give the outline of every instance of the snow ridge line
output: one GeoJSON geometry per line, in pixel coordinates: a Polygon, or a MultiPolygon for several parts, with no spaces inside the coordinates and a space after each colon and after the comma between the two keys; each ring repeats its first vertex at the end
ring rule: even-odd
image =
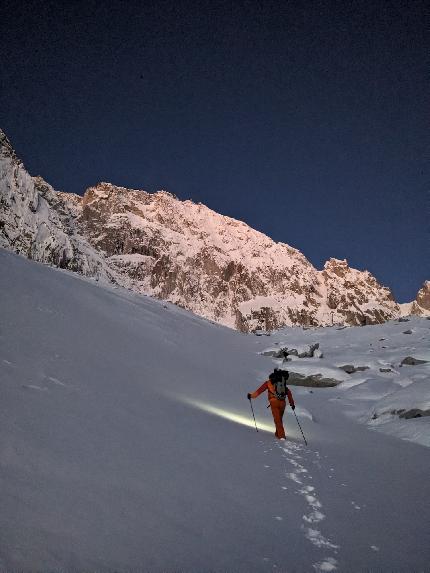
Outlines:
{"type": "MultiPolygon", "coordinates": [[[[304,480],[312,480],[312,476],[303,464],[303,457],[301,454],[304,450],[303,446],[289,441],[278,444],[282,452],[282,456],[293,466],[293,471],[289,472],[287,470],[286,475],[296,486],[295,492],[304,498],[309,508],[309,512],[301,517],[305,523],[301,527],[307,540],[316,547],[328,551],[333,551],[334,555],[337,555],[340,546],[327,539],[316,526],[319,523],[324,520],[326,516],[322,511],[322,505],[318,498],[317,492],[315,486],[304,483],[304,480]]],[[[333,571],[337,570],[338,561],[331,555],[327,555],[319,562],[313,564],[313,568],[317,571],[333,571]]],[[[317,459],[319,459],[319,453],[315,452],[317,459]]]]}

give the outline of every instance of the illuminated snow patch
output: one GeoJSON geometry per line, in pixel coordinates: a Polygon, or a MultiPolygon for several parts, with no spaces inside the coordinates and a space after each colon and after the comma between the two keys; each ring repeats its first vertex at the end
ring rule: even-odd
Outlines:
{"type": "MultiPolygon", "coordinates": [[[[245,415],[245,414],[212,405],[201,401],[189,399],[181,399],[186,403],[194,407],[209,413],[228,420],[235,423],[254,428],[255,426],[251,411],[249,411],[249,415],[245,415]]],[[[259,431],[263,431],[273,433],[275,429],[274,424],[271,424],[257,420],[257,426],[259,431]]]]}

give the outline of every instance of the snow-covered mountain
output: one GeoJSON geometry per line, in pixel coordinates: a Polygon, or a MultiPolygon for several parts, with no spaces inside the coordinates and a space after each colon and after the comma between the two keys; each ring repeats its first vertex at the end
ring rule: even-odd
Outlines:
{"type": "Polygon", "coordinates": [[[351,269],[345,261],[330,259],[319,272],[301,252],[283,243],[277,243],[240,221],[218,214],[201,204],[179,200],[172,194],[162,191],[153,194],[102,183],[88,189],[83,196],[56,192],[40,178],[31,178],[15,154],[5,135],[0,131],[0,244],[33,259],[111,281],[139,292],[172,302],[210,320],[244,331],[269,330],[292,324],[315,325],[342,323],[351,325],[379,323],[400,315],[400,309],[388,288],[381,286],[369,272],[351,269]]]}
{"type": "Polygon", "coordinates": [[[430,321],[420,317],[360,328],[286,328],[269,336],[246,335],[208,322],[173,305],[57,269],[34,263],[0,248],[0,529],[0,571],[72,571],[173,573],[177,571],[259,573],[286,571],[300,573],[377,571],[382,573],[427,572],[430,559],[429,503],[430,441],[429,345],[430,321]],[[286,443],[274,440],[274,424],[264,395],[254,401],[257,434],[246,394],[260,386],[275,365],[288,368],[298,418],[307,441],[306,446],[291,408],[285,412],[286,443]],[[314,387],[321,381],[319,376],[336,381],[333,387],[314,387]]]}
{"type": "Polygon", "coordinates": [[[0,246],[7,248],[34,260],[81,273],[88,276],[101,277],[112,280],[113,274],[105,263],[103,255],[95,251],[79,233],[74,222],[76,214],[73,210],[75,199],[73,195],[57,192],[40,177],[31,177],[16,154],[4,133],[0,129],[0,246]]]}
{"type": "Polygon", "coordinates": [[[317,324],[330,323],[333,310],[333,320],[356,324],[379,322],[396,315],[398,308],[388,289],[382,288],[369,273],[350,269],[345,261],[329,260],[322,272],[317,271],[301,252],[283,243],[276,243],[263,234],[252,229],[244,223],[218,214],[201,204],[180,200],[166,191],[151,194],[141,191],[133,191],[106,183],[102,183],[87,190],[82,200],[81,212],[77,219],[84,234],[96,249],[105,253],[110,267],[132,279],[134,289],[168,300],[209,319],[245,331],[261,328],[272,330],[286,324],[317,324]]]}

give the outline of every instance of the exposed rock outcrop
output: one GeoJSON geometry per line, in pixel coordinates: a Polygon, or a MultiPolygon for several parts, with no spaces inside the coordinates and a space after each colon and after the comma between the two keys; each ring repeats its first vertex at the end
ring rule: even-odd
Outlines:
{"type": "Polygon", "coordinates": [[[356,372],[364,371],[369,369],[369,366],[356,366],[348,364],[347,365],[339,366],[340,369],[349,374],[352,374],[356,372]]]}
{"type": "Polygon", "coordinates": [[[422,287],[418,292],[415,300],[409,303],[405,303],[399,305],[402,317],[405,317],[410,315],[425,316],[430,316],[430,281],[425,281],[422,287]]]}
{"type": "Polygon", "coordinates": [[[427,363],[428,361],[420,359],[415,358],[411,356],[408,356],[402,360],[400,366],[406,365],[411,366],[423,364],[427,363]]]}
{"type": "Polygon", "coordinates": [[[325,377],[321,374],[307,375],[290,371],[289,372],[290,375],[288,381],[288,385],[294,386],[315,387],[321,388],[334,387],[340,384],[343,381],[332,378],[325,377]]]}
{"type": "Polygon", "coordinates": [[[397,306],[390,290],[380,285],[375,278],[367,271],[358,271],[349,267],[346,260],[339,260],[331,258],[325,265],[322,273],[327,291],[327,303],[330,309],[342,317],[340,321],[350,325],[362,325],[381,323],[393,317],[393,310],[397,306]]]}
{"type": "Polygon", "coordinates": [[[430,281],[425,281],[425,282],[417,294],[416,301],[419,307],[427,311],[430,311],[430,281]]]}
{"type": "Polygon", "coordinates": [[[373,414],[372,419],[375,420],[384,415],[388,414],[393,415],[397,415],[401,419],[413,419],[430,416],[430,410],[424,410],[417,408],[413,408],[408,410],[403,408],[399,409],[395,409],[381,412],[373,414]]]}

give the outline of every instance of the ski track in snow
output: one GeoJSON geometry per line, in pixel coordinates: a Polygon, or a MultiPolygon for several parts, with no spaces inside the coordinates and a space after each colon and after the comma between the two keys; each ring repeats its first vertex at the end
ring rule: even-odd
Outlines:
{"type": "Polygon", "coordinates": [[[41,391],[47,391],[47,388],[44,388],[34,384],[29,384],[25,385],[26,384],[22,385],[23,388],[36,390],[41,391]]]}
{"type": "MultiPolygon", "coordinates": [[[[309,484],[309,481],[313,479],[311,474],[308,469],[304,466],[304,450],[303,446],[287,441],[278,445],[282,451],[283,456],[293,468],[293,471],[286,471],[285,476],[295,484],[295,492],[304,498],[308,506],[308,513],[302,516],[303,523],[302,528],[305,537],[311,544],[327,553],[332,552],[336,555],[340,546],[325,537],[317,526],[324,520],[326,516],[322,511],[322,504],[318,498],[318,493],[314,485],[309,484]]],[[[317,571],[335,571],[339,562],[331,555],[327,555],[320,561],[313,564],[313,568],[317,571]]],[[[320,459],[320,455],[317,451],[312,453],[315,458],[311,462],[319,469],[321,469],[320,459]]]]}
{"type": "Polygon", "coordinates": [[[59,385],[65,387],[66,385],[65,383],[54,377],[48,376],[45,378],[50,382],[55,383],[53,384],[59,385]]]}

